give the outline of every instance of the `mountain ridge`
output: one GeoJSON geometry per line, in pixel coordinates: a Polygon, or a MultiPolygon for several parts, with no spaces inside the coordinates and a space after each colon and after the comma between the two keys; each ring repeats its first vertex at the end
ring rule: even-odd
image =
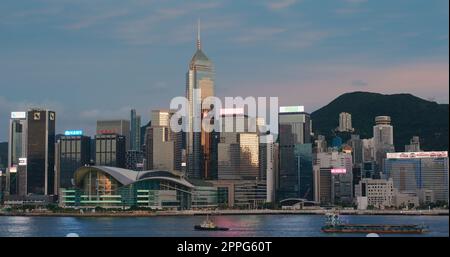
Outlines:
{"type": "Polygon", "coordinates": [[[324,135],[330,140],[334,135],[333,131],[339,124],[339,113],[344,112],[349,112],[352,116],[352,124],[355,129],[355,134],[360,134],[361,138],[368,138],[372,137],[372,131],[375,117],[383,115],[391,116],[392,122],[394,129],[394,142],[396,151],[404,151],[404,145],[409,143],[411,136],[419,136],[423,150],[448,150],[448,104],[441,104],[423,99],[408,93],[394,94],[384,94],[358,91],[346,93],[339,96],[323,107],[311,113],[312,124],[314,133],[324,135]]]}

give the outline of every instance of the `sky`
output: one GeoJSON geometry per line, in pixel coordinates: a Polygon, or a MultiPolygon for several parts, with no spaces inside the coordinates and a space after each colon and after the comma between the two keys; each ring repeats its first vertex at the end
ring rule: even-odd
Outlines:
{"type": "Polygon", "coordinates": [[[387,94],[408,93],[441,103],[449,103],[449,0],[240,0],[169,1],[157,0],[23,0],[1,0],[0,5],[0,141],[6,141],[10,111],[25,110],[30,107],[48,108],[57,112],[57,133],[69,129],[84,129],[89,136],[94,133],[96,119],[129,118],[129,109],[134,108],[142,115],[143,123],[149,122],[151,109],[168,108],[171,98],[185,94],[185,75],[190,60],[195,51],[197,20],[201,19],[202,48],[216,66],[216,96],[278,96],[280,105],[304,105],[307,112],[313,112],[343,93],[357,91],[367,91],[387,94]]]}

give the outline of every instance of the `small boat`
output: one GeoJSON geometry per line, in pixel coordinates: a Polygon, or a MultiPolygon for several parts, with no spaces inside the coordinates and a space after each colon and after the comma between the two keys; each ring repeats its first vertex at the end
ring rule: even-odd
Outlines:
{"type": "Polygon", "coordinates": [[[327,220],[326,225],[321,228],[322,232],[329,233],[367,233],[388,234],[386,233],[395,234],[419,234],[423,233],[427,231],[426,227],[423,225],[410,224],[404,225],[377,224],[345,224],[340,221],[338,214],[333,213],[331,214],[327,214],[327,220]]]}
{"type": "Polygon", "coordinates": [[[212,231],[226,231],[230,229],[225,227],[220,227],[216,226],[212,220],[208,218],[210,217],[208,216],[207,215],[206,220],[203,221],[202,224],[194,226],[195,230],[212,231]]]}

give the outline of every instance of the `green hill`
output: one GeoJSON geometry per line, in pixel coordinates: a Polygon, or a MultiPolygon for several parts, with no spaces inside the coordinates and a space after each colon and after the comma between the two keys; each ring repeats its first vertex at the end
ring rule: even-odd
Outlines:
{"type": "Polygon", "coordinates": [[[329,140],[333,135],[333,130],[339,125],[339,113],[344,112],[349,112],[352,116],[352,124],[355,129],[355,133],[360,134],[362,138],[372,138],[374,121],[375,116],[386,115],[391,116],[392,124],[394,127],[394,142],[396,151],[404,151],[404,145],[409,143],[410,138],[416,135],[420,137],[421,147],[424,150],[448,150],[449,107],[448,104],[439,104],[435,102],[425,100],[409,94],[401,94],[385,95],[376,93],[360,92],[353,92],[344,94],[340,96],[327,105],[316,111],[311,114],[311,118],[313,121],[313,131],[317,134],[325,135],[329,140]]]}

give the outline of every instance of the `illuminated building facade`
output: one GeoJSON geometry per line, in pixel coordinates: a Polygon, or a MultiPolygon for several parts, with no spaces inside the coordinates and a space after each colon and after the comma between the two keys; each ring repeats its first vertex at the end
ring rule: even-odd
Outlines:
{"type": "Polygon", "coordinates": [[[217,208],[217,188],[208,183],[203,181],[199,184],[195,181],[191,181],[186,179],[177,172],[172,172],[161,170],[135,171],[113,167],[101,166],[88,166],[80,168],[75,172],[74,177],[75,186],[67,189],[62,189],[59,198],[59,205],[62,207],[75,207],[94,208],[99,206],[105,208],[125,208],[136,207],[162,210],[166,209],[173,210],[198,209],[209,208],[217,208]]]}

